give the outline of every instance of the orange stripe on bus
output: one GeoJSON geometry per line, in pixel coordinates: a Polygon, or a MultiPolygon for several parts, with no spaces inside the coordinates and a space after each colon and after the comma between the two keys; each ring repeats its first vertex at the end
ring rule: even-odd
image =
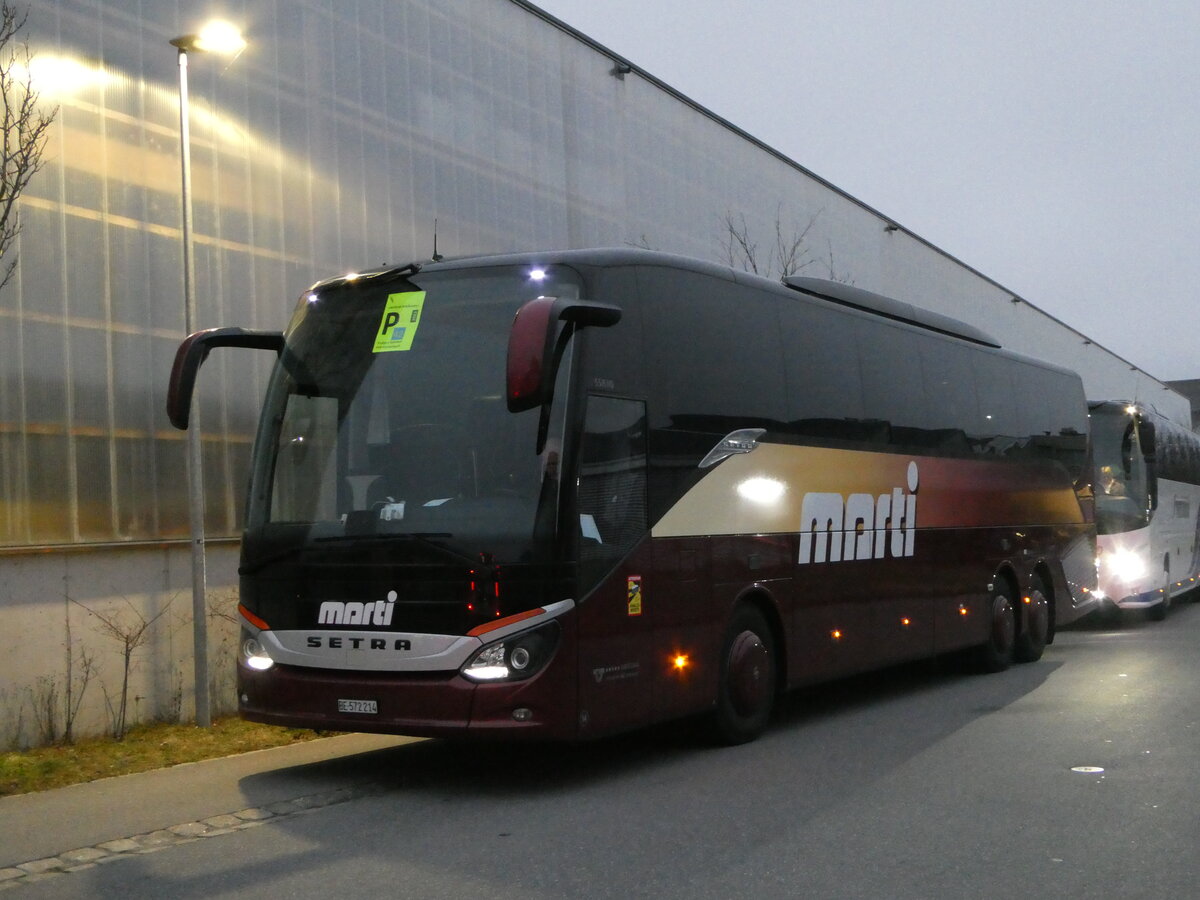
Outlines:
{"type": "Polygon", "coordinates": [[[238,609],[239,613],[249,622],[256,627],[263,630],[271,630],[268,623],[250,611],[243,605],[239,604],[238,609]]]}
{"type": "Polygon", "coordinates": [[[495,630],[544,613],[546,611],[542,608],[537,608],[481,625],[467,632],[468,636],[479,636],[495,630]]]}

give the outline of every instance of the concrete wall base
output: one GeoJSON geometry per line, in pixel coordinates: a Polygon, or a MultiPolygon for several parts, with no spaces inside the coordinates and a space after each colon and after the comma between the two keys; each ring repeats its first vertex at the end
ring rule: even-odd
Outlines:
{"type": "MultiPolygon", "coordinates": [[[[116,733],[124,699],[126,725],[147,721],[194,722],[194,681],[190,545],[185,542],[167,545],[55,549],[10,553],[0,556],[0,617],[5,639],[0,661],[0,751],[116,733]]],[[[209,543],[206,552],[210,693],[213,716],[236,711],[235,674],[237,639],[237,543],[209,543]]]]}

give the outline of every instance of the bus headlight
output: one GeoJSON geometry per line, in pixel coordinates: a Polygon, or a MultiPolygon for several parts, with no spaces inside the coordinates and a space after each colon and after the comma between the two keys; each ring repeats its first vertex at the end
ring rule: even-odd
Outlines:
{"type": "Polygon", "coordinates": [[[553,655],[559,641],[559,627],[557,622],[552,622],[538,628],[505,638],[485,646],[475,653],[462,668],[462,674],[469,679],[477,682],[500,681],[516,681],[528,678],[540,671],[553,655]]]}
{"type": "Polygon", "coordinates": [[[1127,583],[1137,581],[1145,577],[1147,573],[1146,563],[1141,554],[1130,550],[1116,550],[1104,556],[1104,563],[1115,578],[1127,583]]]}
{"type": "Polygon", "coordinates": [[[265,671],[273,666],[274,662],[268,654],[256,635],[243,628],[240,645],[240,652],[241,662],[249,668],[261,671],[265,671]]]}

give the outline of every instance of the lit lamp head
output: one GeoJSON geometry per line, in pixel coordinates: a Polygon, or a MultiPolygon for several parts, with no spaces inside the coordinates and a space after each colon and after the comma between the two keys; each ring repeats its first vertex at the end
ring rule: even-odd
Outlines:
{"type": "Polygon", "coordinates": [[[199,51],[228,56],[235,56],[245,49],[247,44],[239,29],[231,23],[221,20],[214,20],[205,25],[198,33],[184,35],[173,39],[169,42],[183,52],[199,51]]]}

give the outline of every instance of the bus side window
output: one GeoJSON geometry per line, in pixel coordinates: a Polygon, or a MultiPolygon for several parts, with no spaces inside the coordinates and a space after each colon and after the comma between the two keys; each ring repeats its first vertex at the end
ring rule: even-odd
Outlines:
{"type": "Polygon", "coordinates": [[[272,522],[301,522],[330,521],[336,518],[336,460],[338,440],[338,398],[294,394],[289,396],[281,425],[274,470],[272,522]]]}
{"type": "Polygon", "coordinates": [[[1010,364],[1001,357],[980,353],[974,367],[975,384],[979,407],[979,415],[972,430],[968,435],[976,453],[985,456],[1019,456],[1023,451],[1029,437],[1023,426],[1010,364]]]}
{"type": "Polygon", "coordinates": [[[783,359],[786,375],[787,408],[784,415],[788,431],[803,441],[844,446],[869,446],[887,442],[887,424],[877,421],[867,421],[864,413],[862,380],[858,349],[855,318],[841,310],[825,308],[815,302],[797,298],[779,305],[780,333],[787,351],[783,359]]]}
{"type": "Polygon", "coordinates": [[[615,562],[632,548],[648,529],[646,497],[646,405],[641,401],[592,395],[588,397],[584,432],[580,455],[578,503],[580,530],[580,562],[601,561],[607,564],[615,562]]]}

